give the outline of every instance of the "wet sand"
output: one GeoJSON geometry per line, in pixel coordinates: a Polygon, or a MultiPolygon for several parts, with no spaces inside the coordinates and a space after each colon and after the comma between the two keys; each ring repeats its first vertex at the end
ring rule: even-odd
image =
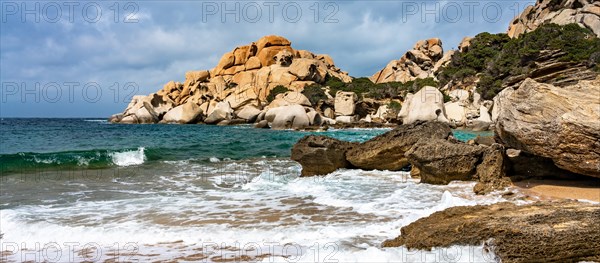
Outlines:
{"type": "Polygon", "coordinates": [[[596,202],[600,202],[600,179],[592,179],[586,180],[579,180],[575,181],[571,180],[543,180],[535,179],[525,180],[517,182],[514,182],[514,185],[521,189],[534,195],[540,196],[542,198],[553,198],[568,199],[587,200],[596,202]]]}

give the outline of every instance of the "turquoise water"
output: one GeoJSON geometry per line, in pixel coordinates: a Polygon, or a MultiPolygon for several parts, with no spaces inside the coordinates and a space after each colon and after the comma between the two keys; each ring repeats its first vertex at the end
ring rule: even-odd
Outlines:
{"type": "MultiPolygon", "coordinates": [[[[255,129],[250,125],[230,126],[188,125],[133,125],[111,124],[103,120],[83,119],[3,119],[0,124],[2,136],[0,151],[1,174],[7,174],[23,172],[33,169],[97,169],[126,164],[130,165],[163,161],[194,160],[199,162],[210,161],[210,158],[239,160],[247,158],[276,157],[289,157],[291,148],[295,142],[305,135],[314,134],[329,136],[348,141],[364,141],[387,131],[389,129],[359,129],[331,130],[323,132],[286,131],[255,129]]],[[[458,139],[467,140],[476,137],[476,133],[460,131],[455,133],[458,139]]]]}
{"type": "MultiPolygon", "coordinates": [[[[300,138],[308,134],[320,134],[351,141],[365,141],[388,130],[384,129],[357,129],[308,132],[264,130],[242,125],[226,127],[199,125],[118,125],[99,120],[73,119],[3,119],[1,123],[0,230],[3,249],[0,262],[21,262],[26,255],[28,260],[55,262],[103,262],[107,261],[130,262],[196,261],[209,262],[223,262],[224,254],[246,256],[226,259],[241,262],[384,262],[396,262],[403,253],[408,261],[421,262],[423,257],[417,253],[399,248],[380,248],[381,241],[397,236],[400,228],[420,218],[452,206],[485,204],[507,200],[497,196],[478,196],[472,193],[473,182],[458,182],[445,186],[421,184],[404,172],[348,170],[342,169],[324,177],[299,178],[301,166],[289,159],[291,146],[300,138]],[[63,256],[59,261],[44,249],[49,244],[63,256]],[[80,250],[87,245],[101,248],[91,252],[80,250]],[[75,252],[64,244],[76,244],[75,252]]],[[[458,252],[475,256],[469,258],[478,262],[485,261],[483,248],[456,247],[458,252]]],[[[456,136],[465,140],[476,135],[457,132],[456,136]]]]}

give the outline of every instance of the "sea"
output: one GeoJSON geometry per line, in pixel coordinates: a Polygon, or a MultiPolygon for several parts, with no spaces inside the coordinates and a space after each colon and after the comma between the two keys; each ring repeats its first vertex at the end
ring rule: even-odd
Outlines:
{"type": "MultiPolygon", "coordinates": [[[[494,262],[498,260],[484,245],[435,248],[430,251],[411,250],[403,247],[383,248],[381,242],[400,235],[400,228],[435,212],[454,206],[468,206],[506,201],[519,202],[518,194],[507,195],[501,191],[484,196],[472,194],[473,182],[453,182],[448,185],[421,184],[407,172],[351,170],[341,169],[326,176],[300,178],[301,165],[290,160],[290,151],[295,142],[304,136],[314,134],[330,136],[343,140],[362,142],[384,133],[390,129],[330,129],[326,131],[303,131],[256,129],[250,125],[228,126],[188,125],[134,125],[112,124],[101,118],[73,119],[19,119],[5,118],[0,120],[0,262],[336,262],[494,262]]],[[[474,138],[478,133],[456,130],[454,136],[464,141],[474,138]]]]}

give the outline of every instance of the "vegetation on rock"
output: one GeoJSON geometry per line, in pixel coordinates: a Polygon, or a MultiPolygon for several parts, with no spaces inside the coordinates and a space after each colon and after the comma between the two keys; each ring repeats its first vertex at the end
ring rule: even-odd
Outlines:
{"type": "Polygon", "coordinates": [[[478,86],[484,99],[491,99],[502,90],[503,84],[510,77],[530,74],[537,66],[536,62],[543,60],[548,51],[558,52],[554,58],[559,62],[585,63],[589,67],[597,68],[600,61],[600,39],[592,32],[575,24],[570,24],[562,26],[554,24],[545,24],[533,31],[525,34],[518,38],[511,39],[505,34],[499,34],[481,33],[471,40],[471,45],[466,52],[458,52],[453,56],[449,65],[443,69],[437,76],[443,86],[450,82],[457,82],[464,81],[468,78],[478,76],[479,80],[478,86]]]}
{"type": "Polygon", "coordinates": [[[272,102],[278,94],[281,94],[289,91],[290,90],[286,87],[281,85],[278,85],[270,91],[270,92],[266,99],[267,99],[268,102],[272,102]]]}
{"type": "Polygon", "coordinates": [[[304,87],[304,89],[301,93],[307,97],[313,106],[319,104],[317,103],[321,100],[327,100],[328,98],[322,86],[318,84],[314,84],[304,87]]]}

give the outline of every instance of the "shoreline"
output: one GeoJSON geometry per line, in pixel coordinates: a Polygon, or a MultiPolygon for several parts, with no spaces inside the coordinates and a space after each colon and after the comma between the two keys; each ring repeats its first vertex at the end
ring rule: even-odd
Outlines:
{"type": "Polygon", "coordinates": [[[528,179],[516,182],[513,182],[514,186],[522,192],[536,196],[543,200],[550,200],[571,199],[579,201],[588,201],[600,203],[600,179],[590,178],[592,179],[578,180],[541,179],[528,179]]]}

